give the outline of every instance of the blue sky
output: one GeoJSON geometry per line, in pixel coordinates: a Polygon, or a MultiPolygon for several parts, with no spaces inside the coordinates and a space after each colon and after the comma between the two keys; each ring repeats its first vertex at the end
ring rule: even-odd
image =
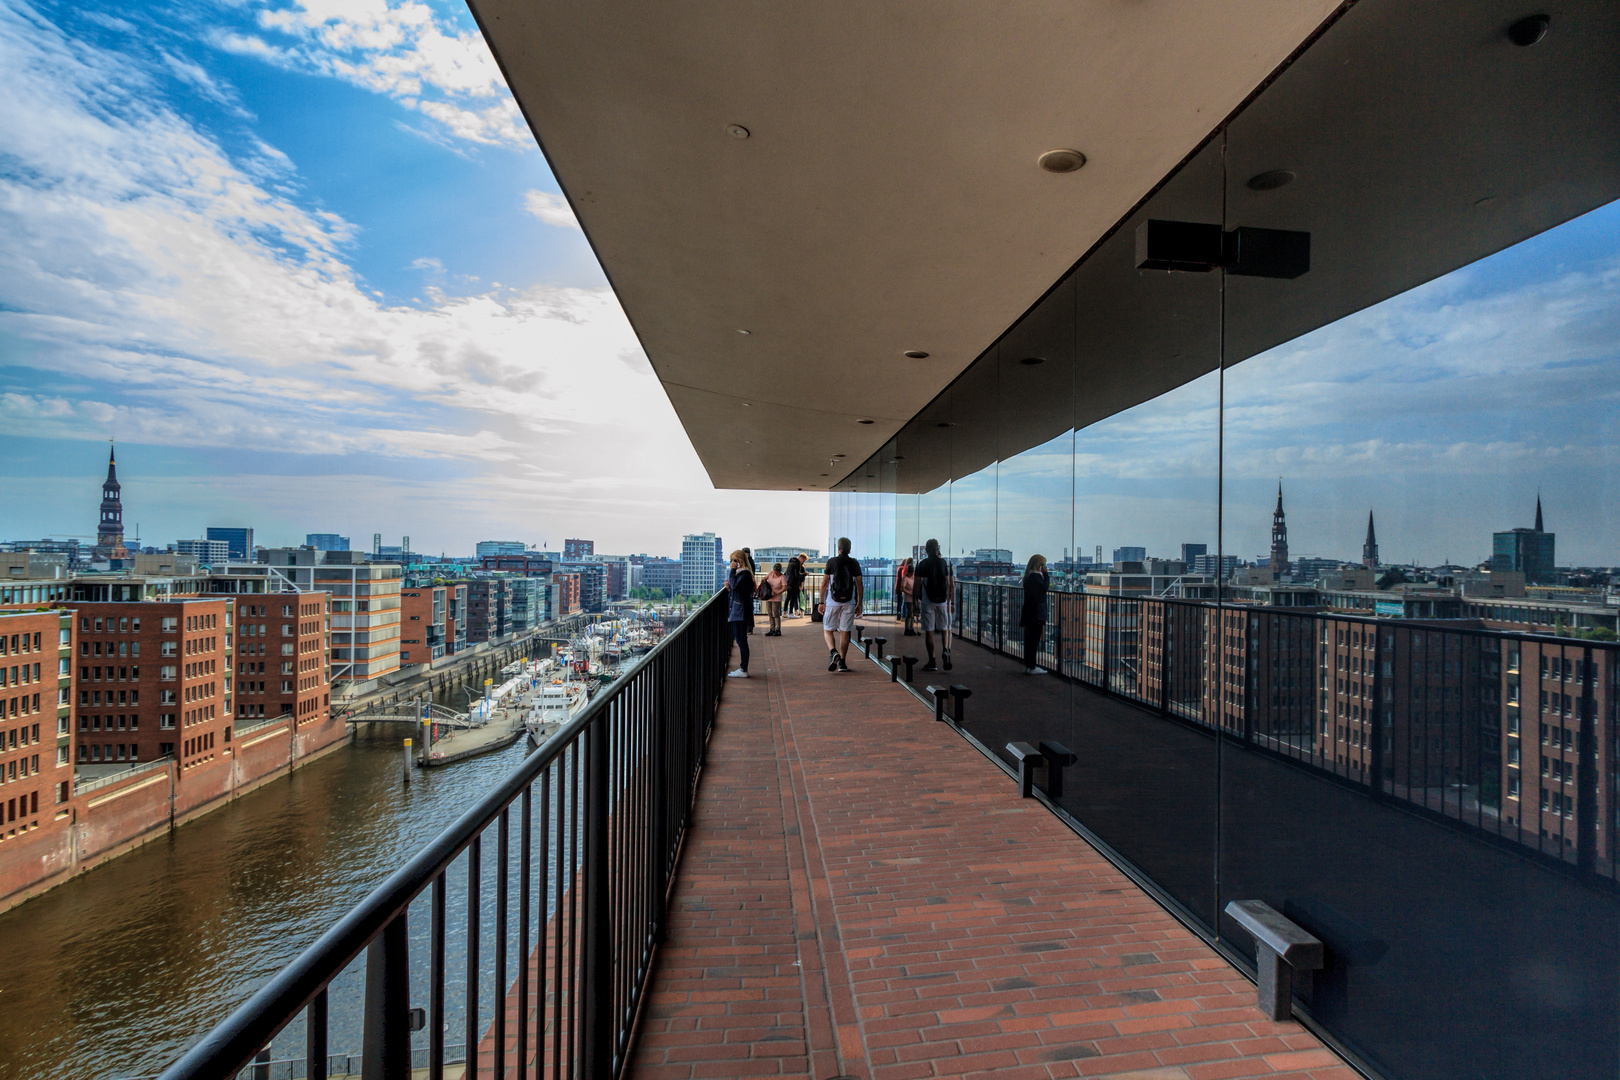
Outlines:
{"type": "Polygon", "coordinates": [[[309,531],[411,536],[417,550],[457,552],[488,536],[558,544],[564,536],[594,536],[607,550],[677,551],[681,532],[713,530],[760,544],[814,542],[825,530],[825,495],[714,492],[464,6],[457,4],[251,0],[151,5],[0,3],[0,231],[0,446],[0,539],[92,532],[108,437],[117,436],[128,519],[150,544],[198,534],[209,524],[253,524],[267,543],[297,542],[309,531]]]}

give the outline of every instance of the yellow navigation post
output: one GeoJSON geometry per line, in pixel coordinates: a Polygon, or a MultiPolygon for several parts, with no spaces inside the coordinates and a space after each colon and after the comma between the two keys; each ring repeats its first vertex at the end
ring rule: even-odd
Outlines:
{"type": "Polygon", "coordinates": [[[413,767],[413,756],[412,752],[413,742],[412,738],[405,738],[403,742],[404,754],[404,783],[408,784],[411,780],[413,767]]]}

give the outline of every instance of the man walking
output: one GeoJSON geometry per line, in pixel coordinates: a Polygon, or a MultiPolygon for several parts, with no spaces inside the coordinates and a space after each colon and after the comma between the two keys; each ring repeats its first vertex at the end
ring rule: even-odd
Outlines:
{"type": "Polygon", "coordinates": [[[944,670],[952,670],[949,632],[951,603],[954,599],[955,583],[950,565],[941,555],[937,539],[929,539],[925,544],[926,557],[916,567],[915,590],[920,610],[920,621],[928,659],[922,671],[937,671],[935,634],[938,635],[944,670]]]}
{"type": "Polygon", "coordinates": [[[827,561],[824,574],[819,607],[823,610],[824,639],[829,648],[829,672],[848,672],[846,660],[855,619],[862,614],[863,584],[861,566],[850,556],[851,542],[847,537],[837,540],[837,555],[827,561]]]}

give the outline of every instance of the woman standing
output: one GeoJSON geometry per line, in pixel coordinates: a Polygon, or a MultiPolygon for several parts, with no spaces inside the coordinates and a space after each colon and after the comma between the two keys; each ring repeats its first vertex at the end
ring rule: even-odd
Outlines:
{"type": "Polygon", "coordinates": [[[917,636],[913,625],[915,618],[915,587],[916,583],[914,559],[909,557],[903,560],[899,572],[897,591],[897,598],[900,604],[904,625],[903,636],[917,636]]]}
{"type": "Polygon", "coordinates": [[[1019,624],[1024,630],[1024,662],[1027,674],[1034,675],[1045,674],[1046,670],[1038,665],[1037,660],[1043,642],[1046,617],[1049,582],[1044,555],[1034,554],[1028,562],[1022,584],[1023,600],[1019,624]]]}
{"type": "Polygon", "coordinates": [[[781,636],[782,598],[787,585],[787,579],[783,572],[783,564],[776,562],[761,584],[759,595],[765,607],[769,622],[769,627],[765,636],[781,636]]]}
{"type": "Polygon", "coordinates": [[[748,556],[740,549],[730,555],[731,568],[728,573],[727,586],[729,594],[728,619],[739,653],[739,667],[728,673],[728,678],[749,678],[748,669],[750,656],[747,638],[752,624],[755,584],[748,556]]]}

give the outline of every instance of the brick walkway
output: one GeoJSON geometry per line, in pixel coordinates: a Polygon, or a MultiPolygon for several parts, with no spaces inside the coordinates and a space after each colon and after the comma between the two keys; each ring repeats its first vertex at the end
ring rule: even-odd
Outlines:
{"type": "Polygon", "coordinates": [[[1018,797],[1014,783],[865,659],[846,675],[828,674],[818,628],[790,621],[782,639],[753,638],[753,679],[728,683],[684,856],[670,925],[632,1059],[633,1080],[774,1075],[869,1080],[993,1075],[999,1080],[1082,1076],[1134,1080],[1213,1080],[1253,1076],[1351,1080],[1357,1075],[1297,1024],[1267,1022],[1254,1007],[1254,987],[1047,811],[1018,797]]]}

